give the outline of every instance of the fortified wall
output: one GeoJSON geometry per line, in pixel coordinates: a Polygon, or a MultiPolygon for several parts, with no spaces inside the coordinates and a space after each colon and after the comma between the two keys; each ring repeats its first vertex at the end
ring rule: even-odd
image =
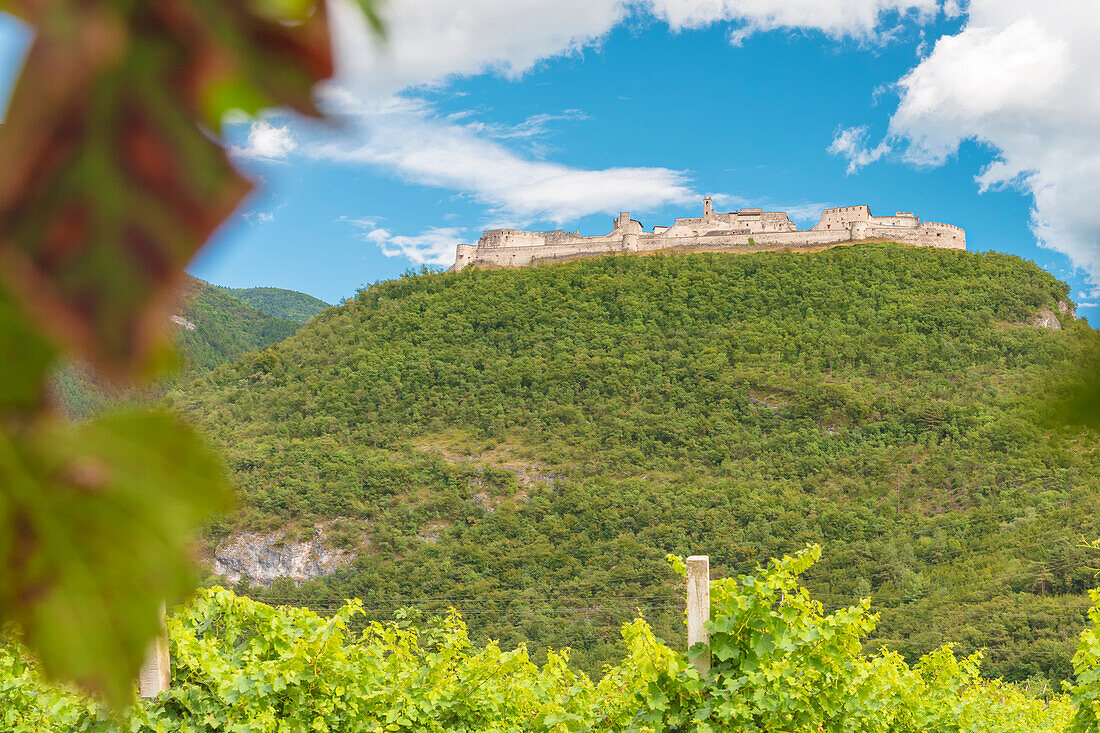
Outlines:
{"type": "Polygon", "coordinates": [[[787,247],[795,249],[869,240],[886,240],[913,245],[965,250],[965,231],[957,226],[936,222],[923,222],[911,212],[895,212],[894,216],[875,217],[867,205],[841,207],[823,210],[818,224],[808,230],[798,230],[785,212],[767,212],[757,208],[748,208],[726,213],[714,212],[711,197],[705,197],[703,217],[677,218],[672,226],[656,226],[649,232],[627,212],[620,213],[612,224],[612,230],[608,235],[587,236],[561,230],[540,232],[511,229],[486,230],[476,244],[458,244],[453,271],[468,266],[522,267],[542,263],[611,253],[689,250],[721,250],[752,251],[787,247]]]}

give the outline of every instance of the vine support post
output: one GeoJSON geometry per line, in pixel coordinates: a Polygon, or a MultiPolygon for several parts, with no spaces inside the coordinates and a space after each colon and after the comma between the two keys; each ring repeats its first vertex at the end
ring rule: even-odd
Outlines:
{"type": "Polygon", "coordinates": [[[707,649],[693,658],[693,664],[702,676],[710,669],[709,633],[705,627],[705,623],[710,620],[709,561],[709,555],[689,556],[686,560],[687,575],[686,605],[688,644],[689,649],[697,643],[707,644],[707,649]]]}
{"type": "Polygon", "coordinates": [[[153,698],[170,688],[170,665],[169,648],[166,627],[166,610],[165,605],[162,601],[160,608],[160,627],[154,641],[150,643],[145,659],[139,674],[139,693],[142,698],[153,698]]]}

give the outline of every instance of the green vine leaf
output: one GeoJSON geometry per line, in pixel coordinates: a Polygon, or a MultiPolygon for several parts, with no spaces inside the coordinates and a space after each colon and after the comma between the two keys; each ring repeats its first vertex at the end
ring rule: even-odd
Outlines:
{"type": "Polygon", "coordinates": [[[166,414],[151,413],[114,416],[76,427],[53,421],[37,424],[17,438],[0,433],[0,562],[7,571],[0,575],[0,618],[15,621],[49,675],[75,680],[87,689],[105,694],[116,706],[129,699],[136,673],[156,626],[160,602],[178,603],[194,586],[186,546],[196,526],[215,512],[228,509],[229,490],[221,465],[191,430],[166,414]]]}
{"type": "Polygon", "coordinates": [[[4,366],[0,374],[0,410],[26,410],[40,406],[45,398],[43,377],[56,357],[56,351],[27,320],[17,303],[0,286],[0,357],[4,366]]]}

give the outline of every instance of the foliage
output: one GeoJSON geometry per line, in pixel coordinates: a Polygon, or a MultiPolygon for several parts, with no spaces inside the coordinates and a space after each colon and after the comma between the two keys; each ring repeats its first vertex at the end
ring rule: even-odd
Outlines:
{"type": "Polygon", "coordinates": [[[0,434],[0,522],[17,530],[0,536],[0,556],[12,559],[0,585],[0,615],[18,624],[27,643],[37,651],[46,672],[80,681],[119,700],[129,685],[128,677],[106,674],[106,670],[135,670],[157,626],[156,610],[164,598],[182,598],[193,585],[190,563],[182,551],[195,525],[226,505],[222,470],[191,431],[169,416],[153,413],[115,415],[75,427],[55,421],[40,421],[14,434],[0,434]]]}
{"type": "Polygon", "coordinates": [[[160,412],[117,416],[73,426],[56,417],[46,397],[50,371],[61,350],[111,379],[148,375],[164,364],[162,332],[186,263],[250,188],[233,168],[214,136],[228,110],[283,106],[313,113],[312,84],[332,73],[324,3],[308,0],[118,2],[114,0],[13,0],[1,6],[34,26],[34,41],[13,92],[0,135],[0,216],[5,224],[0,246],[0,341],[5,368],[0,389],[0,621],[14,623],[47,671],[122,700],[152,633],[160,600],[178,601],[191,586],[184,547],[190,529],[210,513],[225,509],[225,484],[220,465],[189,429],[160,412]]]}
{"type": "Polygon", "coordinates": [[[471,643],[461,617],[453,612],[418,623],[399,613],[396,621],[369,624],[359,635],[350,631],[353,619],[362,613],[360,601],[351,601],[326,618],[302,608],[266,606],[220,588],[207,589],[169,621],[174,666],[171,689],[154,701],[140,703],[116,723],[80,696],[46,686],[9,651],[0,654],[0,730],[22,732],[46,727],[59,733],[89,729],[173,732],[230,730],[269,731],[546,731],[789,731],[793,733],[1051,733],[1062,730],[1074,712],[1066,696],[1054,694],[1042,700],[1013,685],[979,680],[976,655],[959,659],[949,645],[932,652],[911,668],[894,652],[863,656],[858,638],[874,623],[864,604],[827,615],[796,581],[820,552],[817,548],[772,562],[751,576],[714,582],[712,594],[712,646],[715,665],[701,678],[685,655],[668,648],[640,618],[621,627],[627,653],[596,682],[568,667],[568,650],[551,653],[541,666],[532,663],[524,647],[506,651],[493,641],[480,648],[471,643]]]}
{"type": "Polygon", "coordinates": [[[731,576],[814,541],[827,550],[806,581],[831,608],[871,596],[882,616],[867,645],[886,644],[912,662],[949,640],[967,653],[984,646],[983,674],[1014,680],[1066,680],[1095,581],[1078,538],[1099,535],[1100,455],[1088,449],[1096,434],[1040,428],[1046,381],[1073,361],[1093,334],[1086,324],[1063,315],[1062,332],[1026,326],[1035,311],[1066,299],[1066,285],[1017,257],[870,244],[808,255],[783,253],[602,258],[535,268],[410,276],[371,287],[346,304],[319,314],[295,336],[270,348],[268,365],[242,361],[170,394],[173,405],[199,423],[228,457],[243,505],[241,513],[209,528],[210,546],[235,530],[310,532],[319,521],[360,559],[324,580],[249,590],[257,598],[326,608],[335,598],[362,597],[369,618],[385,618],[396,605],[469,610],[470,635],[511,646],[527,640],[535,660],[549,647],[573,646],[571,662],[593,674],[624,651],[615,629],[639,608],[658,635],[678,642],[677,594],[664,571],[666,553],[709,554],[716,572],[731,576]]]}
{"type": "Polygon", "coordinates": [[[315,315],[331,306],[327,303],[304,293],[271,287],[242,288],[222,288],[222,290],[261,311],[276,318],[288,319],[303,324],[315,315]]]}
{"type": "MultiPolygon", "coordinates": [[[[1082,633],[1081,641],[1073,660],[1074,670],[1076,677],[1075,683],[1068,688],[1077,709],[1073,722],[1069,729],[1074,733],[1091,733],[1100,729],[1100,633],[1100,607],[1093,607],[1090,611],[1090,616],[1093,626],[1082,633]]],[[[1091,594],[1094,602],[1100,603],[1100,591],[1093,590],[1091,594]]]]}
{"type": "Polygon", "coordinates": [[[650,718],[663,729],[688,727],[701,731],[738,730],[746,733],[772,731],[868,731],[1061,730],[1069,717],[1069,706],[1061,699],[1050,707],[998,682],[981,682],[978,672],[981,651],[959,660],[951,643],[927,654],[911,669],[897,653],[886,650],[864,657],[860,640],[874,626],[875,617],[868,612],[869,601],[828,614],[797,580],[820,556],[819,546],[776,560],[756,574],[712,582],[712,619],[708,625],[712,666],[701,682],[692,668],[681,666],[675,681],[669,680],[656,701],[661,704],[669,688],[679,688],[692,701],[673,713],[663,704],[654,706],[650,718]]]}
{"type": "Polygon", "coordinates": [[[196,0],[161,0],[155,3],[81,2],[20,2],[8,5],[35,26],[35,39],[11,98],[0,140],[0,166],[5,178],[0,204],[7,234],[2,245],[5,283],[39,318],[39,324],[99,369],[112,373],[134,373],[147,363],[165,308],[188,260],[245,195],[250,187],[230,165],[225,152],[199,125],[218,131],[224,114],[232,108],[253,113],[264,107],[284,105],[313,113],[312,85],[332,73],[323,3],[271,0],[243,5],[196,0]]]}

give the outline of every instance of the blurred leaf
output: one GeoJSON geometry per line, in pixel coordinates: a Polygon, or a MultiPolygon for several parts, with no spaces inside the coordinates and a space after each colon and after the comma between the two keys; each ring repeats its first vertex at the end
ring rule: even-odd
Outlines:
{"type": "Polygon", "coordinates": [[[56,356],[55,349],[43,339],[26,319],[21,310],[4,289],[0,286],[0,361],[3,365],[0,375],[0,408],[12,408],[23,409],[36,407],[43,402],[47,371],[56,356]]]}
{"type": "Polygon", "coordinates": [[[383,4],[383,0],[355,0],[356,4],[363,13],[371,28],[378,38],[385,39],[386,35],[385,24],[378,12],[378,7],[383,4]]]}
{"type": "Polygon", "coordinates": [[[1045,392],[1051,396],[1045,405],[1046,421],[1055,425],[1076,425],[1100,429],[1100,338],[1095,331],[1079,329],[1076,336],[1082,341],[1079,355],[1071,367],[1064,372],[1051,374],[1045,392]]]}
{"type": "Polygon", "coordinates": [[[33,427],[18,440],[0,433],[0,563],[6,570],[0,577],[0,621],[15,621],[50,675],[72,679],[118,704],[128,699],[146,647],[156,628],[160,602],[177,603],[194,587],[186,546],[195,527],[213,513],[227,509],[229,491],[220,462],[202,446],[196,435],[169,415],[153,413],[116,416],[74,428],[55,421],[33,427]]]}
{"type": "Polygon", "coordinates": [[[15,4],[36,23],[37,33],[0,134],[0,269],[9,287],[56,337],[107,374],[133,374],[139,370],[157,344],[184,265],[249,190],[218,145],[199,129],[200,121],[216,131],[226,110],[286,106],[312,114],[311,85],[332,73],[323,3],[269,2],[265,14],[253,12],[256,4],[215,0],[160,0],[156,2],[27,2],[15,4]]]}

